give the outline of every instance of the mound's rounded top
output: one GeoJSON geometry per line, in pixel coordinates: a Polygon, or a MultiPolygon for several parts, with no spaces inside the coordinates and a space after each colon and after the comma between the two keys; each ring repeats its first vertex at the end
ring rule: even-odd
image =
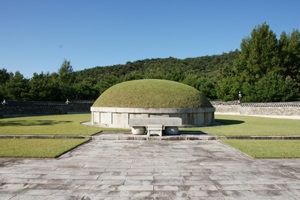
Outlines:
{"type": "Polygon", "coordinates": [[[194,108],[209,107],[213,107],[206,97],[193,87],[180,83],[172,81],[153,79],[141,79],[143,80],[138,80],[123,82],[115,85],[106,90],[98,99],[94,102],[93,107],[110,107],[133,108],[194,108]]]}

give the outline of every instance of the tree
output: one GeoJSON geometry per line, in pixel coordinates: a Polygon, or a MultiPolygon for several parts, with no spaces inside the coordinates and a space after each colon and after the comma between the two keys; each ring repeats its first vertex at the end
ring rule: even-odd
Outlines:
{"type": "Polygon", "coordinates": [[[75,99],[96,99],[99,95],[98,91],[95,89],[94,84],[95,84],[93,80],[90,78],[88,78],[80,82],[76,83],[74,83],[74,87],[75,93],[76,94],[75,99]]]}
{"type": "Polygon", "coordinates": [[[279,63],[280,59],[279,58],[278,43],[276,38],[276,34],[272,31],[266,23],[262,23],[264,24],[255,27],[251,33],[251,38],[247,38],[242,40],[241,45],[241,52],[237,61],[234,68],[236,75],[240,76],[242,82],[247,82],[251,84],[254,83],[268,73],[278,72],[279,67],[279,63]]]}
{"type": "Polygon", "coordinates": [[[258,100],[262,102],[269,102],[276,101],[274,102],[282,101],[286,101],[290,99],[293,95],[293,91],[290,89],[294,86],[290,78],[284,78],[283,76],[276,74],[268,74],[258,81],[255,85],[255,89],[257,97],[257,101],[258,100]]]}
{"type": "Polygon", "coordinates": [[[65,59],[64,60],[61,66],[58,71],[59,78],[61,82],[68,83],[70,82],[72,77],[73,69],[71,65],[70,61],[69,61],[65,59]]]}
{"type": "Polygon", "coordinates": [[[9,80],[10,76],[10,75],[7,71],[7,70],[3,68],[3,69],[0,70],[0,100],[4,99],[5,97],[4,98],[5,94],[5,86],[4,86],[7,81],[9,80]]]}
{"type": "Polygon", "coordinates": [[[59,84],[57,80],[52,76],[48,73],[44,74],[43,72],[40,74],[34,73],[32,78],[30,79],[29,83],[30,89],[28,93],[30,100],[37,101],[54,101],[59,99],[60,93],[58,89],[59,88],[59,84]]]}
{"type": "Polygon", "coordinates": [[[226,101],[237,100],[238,98],[238,91],[242,90],[241,89],[241,85],[239,82],[239,78],[238,76],[235,76],[231,77],[225,77],[221,79],[218,83],[216,87],[216,94],[219,100],[220,99],[226,101]]]}
{"type": "Polygon", "coordinates": [[[64,60],[59,70],[58,71],[59,89],[61,92],[61,96],[59,100],[64,100],[69,98],[70,99],[75,97],[76,95],[72,86],[73,80],[73,69],[69,60],[64,59],[64,60]]]}
{"type": "Polygon", "coordinates": [[[24,78],[24,76],[18,71],[14,73],[16,74],[10,74],[10,78],[9,79],[4,85],[5,90],[4,94],[5,98],[13,100],[26,100],[28,99],[27,96],[29,89],[29,87],[28,80],[24,78]]]}
{"type": "Polygon", "coordinates": [[[299,95],[300,91],[300,33],[298,30],[294,30],[290,35],[287,35],[284,31],[281,35],[279,42],[279,46],[281,54],[280,61],[281,66],[283,66],[283,75],[287,77],[290,77],[294,83],[294,92],[299,95]]]}
{"type": "Polygon", "coordinates": [[[284,78],[283,76],[276,74],[268,74],[262,78],[253,85],[245,84],[243,86],[243,92],[246,93],[243,97],[243,101],[260,102],[271,102],[286,101],[290,99],[293,95],[293,90],[292,92],[291,87],[293,87],[293,83],[291,79],[289,78],[284,78]]]}
{"type": "Polygon", "coordinates": [[[7,70],[3,68],[3,69],[0,70],[0,84],[4,84],[9,80],[10,76],[10,75],[7,71],[7,70]]]}
{"type": "MultiPolygon", "coordinates": [[[[234,92],[233,89],[242,88],[244,96],[243,101],[285,101],[290,100],[298,94],[299,94],[299,84],[300,44],[300,35],[298,31],[294,31],[290,36],[285,33],[282,33],[279,41],[277,40],[276,35],[265,22],[263,24],[255,27],[251,33],[251,37],[243,39],[241,43],[241,51],[238,58],[236,60],[232,71],[227,69],[228,74],[223,74],[223,79],[218,84],[217,93],[219,98],[231,100],[230,93],[234,92]],[[279,82],[282,85],[278,85],[279,82]]],[[[235,91],[236,94],[239,91],[235,91]]]]}

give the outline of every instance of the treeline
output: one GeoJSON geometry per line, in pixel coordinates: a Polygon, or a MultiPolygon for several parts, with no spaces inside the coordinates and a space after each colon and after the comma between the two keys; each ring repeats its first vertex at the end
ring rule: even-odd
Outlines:
{"type": "Polygon", "coordinates": [[[220,99],[227,100],[235,99],[237,90],[241,90],[244,95],[243,101],[254,102],[273,102],[299,100],[300,86],[300,32],[295,30],[290,34],[283,32],[278,40],[276,35],[265,22],[261,25],[255,27],[251,33],[251,37],[243,39],[241,43],[241,51],[238,57],[234,62],[233,66],[227,67],[221,69],[221,76],[220,80],[217,84],[217,95],[220,99]]]}
{"type": "Polygon", "coordinates": [[[124,81],[147,78],[172,80],[185,83],[193,86],[207,95],[211,99],[217,99],[215,88],[219,69],[226,65],[231,66],[239,51],[234,52],[226,53],[221,55],[207,56],[195,58],[180,59],[172,58],[163,58],[139,60],[134,62],[128,62],[123,65],[118,65],[103,67],[97,67],[76,72],[73,71],[70,61],[64,60],[58,72],[52,73],[42,73],[40,74],[34,73],[32,79],[26,79],[20,72],[10,73],[5,69],[0,70],[1,83],[0,84],[0,98],[4,99],[17,100],[46,101],[65,101],[66,99],[79,100],[85,99],[88,100],[95,100],[100,94],[113,85],[124,81]]]}
{"type": "Polygon", "coordinates": [[[73,71],[70,61],[64,60],[58,72],[52,73],[34,73],[32,78],[27,79],[19,72],[11,73],[4,69],[0,70],[0,99],[42,101],[64,101],[68,99],[81,100],[79,99],[95,100],[100,94],[113,85],[124,81],[150,78],[171,80],[181,82],[192,86],[200,91],[210,99],[215,100],[238,100],[238,91],[242,91],[243,101],[254,102],[290,101],[295,100],[299,100],[300,66],[300,35],[298,30],[294,30],[291,34],[282,33],[279,40],[266,23],[265,23],[254,28],[250,37],[243,39],[241,43],[241,51],[237,50],[219,55],[206,56],[194,58],[179,59],[171,57],[167,58],[147,59],[127,63],[123,65],[118,65],[102,67],[96,67],[76,72],[73,71]]]}

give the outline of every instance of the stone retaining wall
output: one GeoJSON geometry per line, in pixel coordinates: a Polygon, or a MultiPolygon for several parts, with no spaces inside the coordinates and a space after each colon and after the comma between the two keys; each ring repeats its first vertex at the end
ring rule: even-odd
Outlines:
{"type": "MultiPolygon", "coordinates": [[[[7,101],[4,105],[0,103],[0,117],[20,116],[25,115],[37,115],[56,114],[79,113],[90,113],[90,109],[94,101],[90,100],[86,101],[69,101],[67,105],[66,102],[55,102],[45,101],[41,102],[37,101],[30,101],[25,102],[15,101],[7,101]]],[[[290,102],[268,103],[243,103],[239,104],[238,101],[225,102],[215,101],[211,102],[216,109],[216,113],[236,114],[249,115],[264,115],[287,116],[295,116],[300,117],[300,102],[290,102]]]]}
{"type": "Polygon", "coordinates": [[[58,114],[81,113],[89,113],[90,111],[90,107],[92,106],[93,102],[94,101],[72,101],[64,102],[42,101],[28,101],[24,102],[20,101],[6,101],[4,104],[0,104],[0,118],[3,117],[23,116],[26,115],[45,115],[58,114]]]}
{"type": "Polygon", "coordinates": [[[91,123],[96,126],[116,128],[130,128],[129,124],[129,120],[135,118],[165,118],[174,117],[181,118],[183,126],[205,126],[210,125],[214,123],[214,116],[215,108],[134,108],[100,107],[91,107],[92,116],[91,117],[91,123]]]}
{"type": "Polygon", "coordinates": [[[300,117],[300,102],[287,102],[265,103],[238,103],[238,101],[233,101],[231,102],[211,102],[216,109],[216,113],[236,114],[247,115],[263,115],[282,116],[295,116],[300,117]]]}

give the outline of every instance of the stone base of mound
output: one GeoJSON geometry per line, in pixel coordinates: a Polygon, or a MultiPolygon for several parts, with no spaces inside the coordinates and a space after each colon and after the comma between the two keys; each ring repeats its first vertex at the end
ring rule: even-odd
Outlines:
{"type": "Polygon", "coordinates": [[[129,120],[133,118],[160,118],[177,117],[182,119],[183,126],[195,126],[195,127],[212,125],[214,122],[214,116],[215,108],[208,107],[206,108],[152,108],[148,109],[142,108],[128,108],[106,107],[91,107],[91,124],[92,124],[104,127],[117,128],[130,128],[129,124],[129,120]]]}

